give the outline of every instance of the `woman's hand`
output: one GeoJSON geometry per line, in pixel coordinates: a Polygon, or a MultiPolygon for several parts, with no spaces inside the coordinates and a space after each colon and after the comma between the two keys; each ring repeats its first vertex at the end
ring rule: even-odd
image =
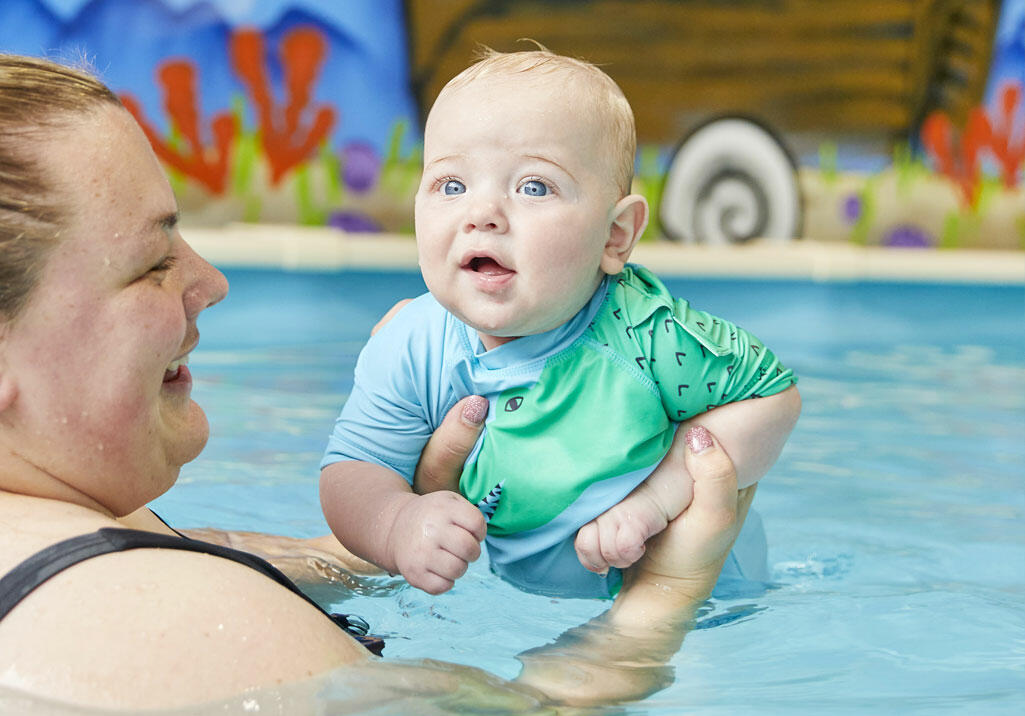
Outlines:
{"type": "Polygon", "coordinates": [[[441,490],[458,491],[458,482],[465,462],[481,433],[489,407],[488,400],[480,396],[468,396],[457,403],[448,413],[425,447],[415,471],[413,485],[414,491],[422,495],[441,490]]]}
{"type": "Polygon", "coordinates": [[[642,698],[672,683],[672,670],[667,664],[679,648],[698,608],[709,596],[741,526],[754,492],[754,486],[738,493],[735,469],[727,454],[706,429],[698,427],[677,435],[670,451],[658,470],[687,469],[694,480],[694,498],[689,507],[649,544],[645,556],[626,572],[622,589],[611,609],[605,614],[560,636],[554,643],[520,655],[524,667],[518,682],[540,691],[556,703],[585,706],[642,698]]]}
{"type": "Polygon", "coordinates": [[[371,337],[375,334],[385,325],[403,308],[413,300],[411,299],[402,299],[392,306],[378,322],[371,328],[371,337]]]}
{"type": "Polygon", "coordinates": [[[659,469],[679,469],[683,464],[694,479],[694,495],[690,506],[668,525],[667,529],[649,541],[645,555],[625,576],[623,589],[610,614],[620,627],[644,627],[650,625],[653,613],[665,611],[665,616],[689,620],[687,605],[695,609],[709,596],[743,523],[755,492],[756,484],[738,491],[736,471],[729,457],[707,429],[697,426],[686,431],[681,442],[679,434],[659,469]]]}
{"type": "MultiPolygon", "coordinates": [[[[340,461],[326,466],[321,473],[321,501],[326,519],[333,532],[348,550],[392,573],[402,573],[411,584],[432,593],[444,592],[465,570],[466,564],[479,556],[479,543],[484,537],[484,521],[480,511],[458,494],[451,492],[417,495],[403,476],[375,463],[356,461],[340,461]],[[471,548],[467,538],[476,541],[471,548]]],[[[446,484],[457,482],[464,462],[482,429],[483,417],[473,406],[485,399],[471,395],[457,403],[439,426],[423,450],[418,471],[446,484]]]]}
{"type": "MultiPolygon", "coordinates": [[[[421,495],[441,490],[458,491],[458,481],[465,461],[480,435],[489,407],[488,400],[480,396],[467,396],[450,409],[443,421],[424,449],[416,469],[413,486],[415,492],[421,495]]],[[[403,308],[413,300],[404,298],[392,306],[371,330],[371,335],[376,334],[403,308]]]]}
{"type": "Polygon", "coordinates": [[[468,396],[457,403],[448,413],[423,450],[414,475],[414,491],[420,495],[407,509],[409,516],[404,515],[396,526],[406,535],[395,538],[401,546],[402,559],[396,558],[396,564],[409,582],[429,593],[438,594],[448,590],[466,570],[469,564],[480,556],[480,542],[484,539],[486,526],[482,514],[458,493],[458,481],[465,461],[481,433],[489,402],[481,396],[468,396]]]}

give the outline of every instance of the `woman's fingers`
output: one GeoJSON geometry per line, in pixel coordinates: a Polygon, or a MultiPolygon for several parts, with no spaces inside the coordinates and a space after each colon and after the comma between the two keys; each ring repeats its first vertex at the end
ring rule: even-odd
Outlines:
{"type": "Polygon", "coordinates": [[[374,326],[371,330],[371,337],[375,334],[386,324],[406,305],[412,301],[412,299],[403,299],[392,306],[386,313],[374,326]]]}
{"type": "Polygon", "coordinates": [[[473,448],[482,430],[489,406],[487,399],[480,396],[468,396],[457,403],[448,413],[423,450],[414,475],[414,491],[421,494],[442,490],[458,491],[458,482],[465,460],[473,448]]]}
{"type": "Polygon", "coordinates": [[[753,484],[738,491],[738,502],[736,516],[736,528],[738,533],[746,518],[749,509],[754,498],[758,483],[753,484]]]}
{"type": "Polygon", "coordinates": [[[689,429],[684,437],[684,456],[687,469],[694,481],[694,495],[691,504],[658,535],[648,541],[646,555],[634,566],[641,578],[645,577],[703,583],[710,570],[718,570],[732,546],[753,493],[746,490],[744,510],[738,509],[741,502],[737,491],[735,470],[729,457],[710,433],[701,426],[689,429]]]}
{"type": "Polygon", "coordinates": [[[717,517],[725,525],[735,521],[738,503],[736,471],[729,457],[706,428],[699,425],[690,428],[684,436],[687,446],[685,457],[687,468],[694,481],[694,495],[692,501],[692,508],[696,507],[709,518],[717,517]]]}
{"type": "Polygon", "coordinates": [[[395,318],[395,314],[404,308],[406,304],[412,301],[412,298],[405,298],[386,310],[388,311],[382,315],[381,320],[376,323],[372,329],[370,329],[370,335],[373,335],[383,328],[385,324],[395,318]]]}

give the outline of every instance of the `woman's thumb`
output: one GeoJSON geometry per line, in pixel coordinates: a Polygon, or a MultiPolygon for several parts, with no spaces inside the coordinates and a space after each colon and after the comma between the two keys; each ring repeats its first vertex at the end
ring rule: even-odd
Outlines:
{"type": "Polygon", "coordinates": [[[698,425],[688,429],[684,436],[687,447],[685,454],[687,469],[694,482],[694,502],[704,509],[719,509],[726,508],[735,512],[737,503],[737,481],[736,474],[732,461],[712,435],[705,427],[698,425]]]}

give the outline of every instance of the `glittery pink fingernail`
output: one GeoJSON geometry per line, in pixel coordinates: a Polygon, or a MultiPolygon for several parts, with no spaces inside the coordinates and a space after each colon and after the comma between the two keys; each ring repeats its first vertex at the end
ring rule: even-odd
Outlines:
{"type": "Polygon", "coordinates": [[[472,396],[466,401],[461,414],[463,419],[467,422],[473,425],[479,425],[484,421],[487,415],[489,404],[487,399],[480,396],[472,396]]]}
{"type": "Polygon", "coordinates": [[[693,453],[698,454],[713,446],[713,441],[710,432],[704,427],[699,425],[689,428],[685,435],[685,439],[690,449],[693,453]]]}

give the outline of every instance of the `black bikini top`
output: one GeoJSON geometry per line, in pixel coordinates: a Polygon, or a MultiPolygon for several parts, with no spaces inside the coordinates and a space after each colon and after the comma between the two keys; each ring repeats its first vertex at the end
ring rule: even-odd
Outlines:
{"type": "Polygon", "coordinates": [[[102,528],[95,532],[74,537],[54,544],[25,559],[0,579],[0,621],[4,618],[18,603],[39,586],[61,571],[91,558],[106,554],[142,548],[165,548],[209,554],[245,565],[261,573],[302,598],[324,614],[373,653],[380,655],[384,647],[383,639],[368,634],[369,625],[361,617],[327,612],[303,592],[283,573],[265,560],[249,553],[185,537],[121,528],[102,528]]]}

